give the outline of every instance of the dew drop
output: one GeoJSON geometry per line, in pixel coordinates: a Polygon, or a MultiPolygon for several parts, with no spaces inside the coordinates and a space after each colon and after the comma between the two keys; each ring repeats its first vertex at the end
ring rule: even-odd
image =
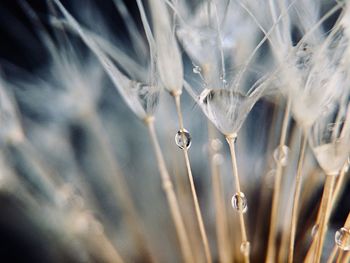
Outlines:
{"type": "Polygon", "coordinates": [[[222,155],[223,154],[217,153],[213,155],[212,160],[214,164],[218,165],[222,165],[224,161],[224,159],[222,155]]]}
{"type": "Polygon", "coordinates": [[[282,166],[286,166],[288,162],[289,150],[289,148],[285,145],[281,146],[278,146],[274,151],[273,156],[276,163],[280,163],[282,166]]]}
{"type": "Polygon", "coordinates": [[[349,251],[350,249],[350,231],[348,228],[342,227],[341,229],[336,232],[335,237],[335,242],[337,246],[341,249],[345,251],[349,251]]]}
{"type": "Polygon", "coordinates": [[[240,250],[243,255],[248,256],[250,253],[250,242],[248,241],[244,241],[241,243],[240,250]]]}
{"type": "Polygon", "coordinates": [[[315,237],[318,231],[319,227],[318,223],[317,225],[316,223],[312,228],[311,232],[311,236],[314,237],[315,237]]]}
{"type": "Polygon", "coordinates": [[[193,67],[193,73],[197,74],[201,74],[202,70],[199,66],[198,67],[197,65],[193,67]]]}
{"type": "Polygon", "coordinates": [[[183,129],[177,132],[175,136],[175,141],[178,147],[182,149],[187,148],[187,149],[190,148],[191,144],[191,136],[189,132],[187,130],[183,129]]]}
{"type": "Polygon", "coordinates": [[[239,212],[244,213],[246,212],[248,207],[247,204],[247,200],[244,194],[245,193],[240,192],[238,193],[237,193],[233,196],[231,201],[232,205],[232,207],[238,211],[239,212]]]}
{"type": "Polygon", "coordinates": [[[222,149],[222,145],[223,146],[221,141],[219,140],[221,139],[215,138],[217,139],[213,139],[211,142],[211,144],[210,144],[212,149],[216,152],[220,151],[222,149]]]}

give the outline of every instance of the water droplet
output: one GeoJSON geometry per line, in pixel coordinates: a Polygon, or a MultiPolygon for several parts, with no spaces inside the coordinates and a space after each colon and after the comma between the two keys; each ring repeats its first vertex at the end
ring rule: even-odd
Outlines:
{"type": "Polygon", "coordinates": [[[217,153],[213,155],[212,159],[214,163],[214,164],[219,165],[223,164],[224,160],[223,156],[222,155],[222,154],[217,153]]]}
{"type": "Polygon", "coordinates": [[[240,192],[238,193],[237,193],[233,196],[231,201],[232,205],[232,207],[238,211],[239,212],[244,213],[246,212],[248,207],[247,204],[247,200],[244,194],[245,193],[240,192]]]}
{"type": "Polygon", "coordinates": [[[311,232],[311,236],[314,237],[315,237],[318,231],[319,227],[318,223],[317,225],[316,223],[312,228],[311,232]]]}
{"type": "Polygon", "coordinates": [[[244,241],[241,243],[240,250],[243,255],[248,256],[250,253],[250,242],[248,241],[244,241]]]}
{"type": "Polygon", "coordinates": [[[286,166],[288,162],[289,148],[285,145],[281,146],[278,146],[274,151],[273,156],[276,163],[280,163],[282,166],[286,166]]]}
{"type": "Polygon", "coordinates": [[[187,148],[187,149],[190,148],[191,144],[191,136],[189,132],[187,130],[183,129],[178,131],[175,136],[175,141],[178,147],[182,149],[187,148]]]}
{"type": "Polygon", "coordinates": [[[211,141],[211,148],[216,152],[220,151],[222,148],[222,141],[221,143],[220,139],[216,139],[218,138],[214,139],[211,141]]]}
{"type": "Polygon", "coordinates": [[[344,227],[341,228],[341,229],[336,232],[335,237],[335,242],[339,248],[345,251],[349,251],[350,249],[350,230],[344,227]]]}
{"type": "Polygon", "coordinates": [[[197,65],[193,67],[193,73],[197,74],[201,74],[202,70],[199,66],[198,67],[197,65]]]}
{"type": "Polygon", "coordinates": [[[347,161],[344,168],[344,172],[347,173],[349,169],[350,165],[350,157],[348,157],[347,161]]]}

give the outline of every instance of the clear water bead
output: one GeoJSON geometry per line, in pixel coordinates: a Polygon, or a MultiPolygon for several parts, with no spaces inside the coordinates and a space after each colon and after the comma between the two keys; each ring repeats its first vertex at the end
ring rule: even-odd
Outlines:
{"type": "Polygon", "coordinates": [[[210,145],[212,149],[216,152],[220,151],[222,149],[222,145],[223,146],[221,141],[219,141],[221,140],[217,138],[212,140],[210,145]]]}
{"type": "Polygon", "coordinates": [[[280,163],[282,166],[286,166],[288,162],[289,150],[289,148],[285,145],[281,146],[278,146],[274,151],[273,156],[276,163],[280,163]]]}
{"type": "Polygon", "coordinates": [[[250,253],[250,242],[248,241],[244,241],[241,243],[240,250],[243,255],[248,256],[250,253]]]}
{"type": "Polygon", "coordinates": [[[349,251],[350,249],[350,231],[348,228],[342,227],[341,229],[336,232],[335,237],[335,242],[339,248],[345,251],[349,251]]]}
{"type": "Polygon", "coordinates": [[[222,165],[224,161],[224,159],[222,155],[223,154],[217,153],[213,155],[212,160],[215,165],[222,165]]]}
{"type": "Polygon", "coordinates": [[[314,237],[315,237],[318,231],[319,227],[318,223],[317,225],[316,223],[312,228],[311,232],[311,236],[314,237]]]}
{"type": "Polygon", "coordinates": [[[189,132],[187,130],[183,129],[177,132],[175,136],[175,141],[178,147],[182,149],[187,148],[187,149],[190,148],[191,144],[191,136],[189,132]]]}
{"type": "Polygon", "coordinates": [[[248,207],[247,204],[247,200],[244,194],[245,193],[240,192],[238,193],[237,193],[233,196],[231,201],[232,205],[232,207],[238,211],[239,212],[244,213],[246,212],[248,207]]]}
{"type": "Polygon", "coordinates": [[[197,74],[201,74],[202,69],[198,66],[194,66],[193,69],[193,73],[197,74]]]}

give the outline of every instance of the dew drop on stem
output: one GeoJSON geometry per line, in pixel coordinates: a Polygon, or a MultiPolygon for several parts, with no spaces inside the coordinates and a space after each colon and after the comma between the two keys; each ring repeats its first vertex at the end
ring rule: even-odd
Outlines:
{"type": "Polygon", "coordinates": [[[238,193],[237,193],[233,196],[231,201],[232,203],[232,207],[236,210],[241,213],[245,213],[246,212],[248,208],[247,204],[247,200],[244,194],[245,193],[240,192],[238,193]]]}
{"type": "Polygon", "coordinates": [[[336,244],[341,250],[348,251],[350,250],[350,231],[348,228],[342,227],[342,228],[338,230],[335,234],[335,242],[336,244]]]}
{"type": "Polygon", "coordinates": [[[187,130],[183,129],[181,130],[180,130],[176,133],[175,138],[176,145],[181,149],[188,148],[186,149],[190,148],[191,144],[191,136],[189,132],[187,130]]]}

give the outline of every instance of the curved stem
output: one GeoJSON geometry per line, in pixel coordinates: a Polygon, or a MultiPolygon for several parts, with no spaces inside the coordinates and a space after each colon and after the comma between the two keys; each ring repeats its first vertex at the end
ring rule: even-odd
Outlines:
{"type": "MultiPolygon", "coordinates": [[[[237,193],[241,193],[240,181],[239,180],[237,164],[236,157],[235,146],[236,134],[232,136],[226,136],[226,140],[229,146],[231,155],[232,166],[234,179],[235,181],[235,186],[237,193]]],[[[247,237],[245,222],[243,213],[239,210],[239,219],[241,232],[242,238],[242,243],[247,242],[248,242],[247,237]]],[[[243,253],[245,262],[249,262],[249,253],[243,253]]]]}
{"type": "MultiPolygon", "coordinates": [[[[192,195],[193,200],[195,208],[196,215],[199,227],[202,240],[204,248],[206,259],[207,262],[210,263],[212,262],[212,258],[209,246],[209,244],[204,224],[202,215],[199,204],[193,177],[188,153],[188,149],[186,146],[183,148],[183,152],[185,159],[186,167],[192,195]]],[[[179,122],[180,130],[184,130],[183,118],[182,116],[180,99],[180,95],[179,94],[173,96],[175,100],[176,108],[179,122]]],[[[181,135],[183,136],[182,140],[185,141],[184,134],[181,135]]]]}
{"type": "Polygon", "coordinates": [[[326,180],[323,193],[320,210],[320,222],[319,229],[317,232],[317,237],[318,243],[317,241],[316,251],[315,255],[314,262],[320,262],[324,240],[330,215],[332,199],[332,194],[334,186],[336,176],[332,175],[326,175],[326,180]]]}
{"type": "MultiPolygon", "coordinates": [[[[266,260],[265,262],[275,262],[275,247],[277,224],[277,218],[279,201],[282,175],[283,171],[283,167],[281,162],[277,162],[276,172],[274,184],[274,188],[272,201],[272,205],[270,222],[270,226],[268,244],[266,260]]],[[[285,145],[286,141],[287,129],[288,131],[289,116],[291,104],[291,100],[288,98],[287,104],[285,110],[282,126],[281,135],[279,146],[280,149],[285,145]]]]}
{"type": "Polygon", "coordinates": [[[297,224],[298,214],[299,202],[301,189],[302,179],[302,170],[305,157],[305,154],[307,142],[307,134],[302,133],[301,144],[300,153],[299,157],[298,164],[295,189],[293,199],[292,217],[291,224],[290,240],[289,247],[288,263],[293,263],[295,237],[297,224]]]}
{"type": "Polygon", "coordinates": [[[163,154],[161,150],[154,126],[154,118],[146,118],[145,122],[148,128],[154,150],[157,160],[158,167],[161,178],[163,189],[166,195],[172,218],[174,222],[183,255],[185,262],[195,262],[193,256],[184,223],[180,210],[176,196],[174,190],[165,162],[163,154]]]}

